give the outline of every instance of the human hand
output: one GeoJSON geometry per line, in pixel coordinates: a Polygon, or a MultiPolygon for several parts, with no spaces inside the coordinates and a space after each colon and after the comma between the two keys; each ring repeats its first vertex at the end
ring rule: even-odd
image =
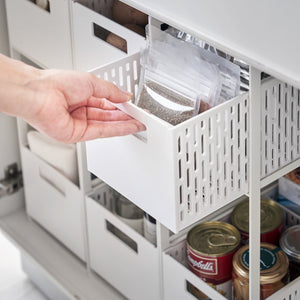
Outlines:
{"type": "Polygon", "coordinates": [[[22,108],[21,117],[35,128],[49,136],[59,141],[67,143],[74,143],[99,138],[125,135],[135,133],[139,131],[145,130],[145,126],[138,121],[132,118],[115,107],[112,102],[117,103],[126,102],[131,98],[131,94],[120,90],[113,84],[98,78],[89,73],[73,71],[42,70],[39,77],[29,80],[26,84],[26,89],[28,89],[30,94],[29,100],[22,108]]]}

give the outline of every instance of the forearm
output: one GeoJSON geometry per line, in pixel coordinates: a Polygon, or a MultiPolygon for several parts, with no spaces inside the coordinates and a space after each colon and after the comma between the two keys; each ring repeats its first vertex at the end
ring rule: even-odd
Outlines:
{"type": "Polygon", "coordinates": [[[4,82],[0,80],[0,112],[2,112],[12,116],[18,116],[22,117],[27,115],[29,112],[28,110],[32,108],[32,103],[34,103],[34,95],[33,91],[29,88],[23,85],[16,84],[9,82],[4,82]]]}
{"type": "Polygon", "coordinates": [[[36,78],[36,77],[40,76],[41,70],[38,69],[24,63],[7,57],[1,54],[0,55],[0,81],[3,82],[8,82],[21,85],[25,84],[29,81],[36,78]]]}
{"type": "Polygon", "coordinates": [[[31,88],[28,87],[28,82],[29,82],[40,77],[42,71],[19,61],[11,59],[5,56],[0,54],[0,112],[2,112],[14,116],[23,116],[27,114],[28,109],[31,109],[34,98],[34,93],[31,88]]]}

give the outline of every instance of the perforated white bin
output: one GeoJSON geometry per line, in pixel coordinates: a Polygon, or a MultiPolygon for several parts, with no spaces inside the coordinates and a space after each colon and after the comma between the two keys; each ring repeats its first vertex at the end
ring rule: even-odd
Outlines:
{"type": "MultiPolygon", "coordinates": [[[[182,299],[191,300],[196,299],[187,288],[187,283],[191,284],[211,298],[217,300],[223,300],[227,299],[198,277],[191,271],[189,269],[187,261],[186,246],[185,236],[163,253],[164,299],[182,299]]],[[[300,287],[300,276],[288,285],[269,297],[268,299],[280,300],[289,299],[299,299],[300,287]]],[[[285,215],[285,226],[288,227],[300,223],[300,216],[297,215],[284,207],[282,207],[285,215]]],[[[229,211],[220,218],[215,219],[226,222],[230,221],[230,214],[232,210],[231,208],[229,211]]]]}
{"type": "Polygon", "coordinates": [[[7,0],[6,4],[10,43],[13,48],[33,61],[46,68],[72,68],[71,30],[70,27],[69,0],[49,0],[49,11],[42,8],[37,5],[32,1],[28,0],[7,0]]]}
{"type": "Polygon", "coordinates": [[[300,90],[295,88],[276,79],[270,79],[263,82],[261,90],[261,143],[261,177],[264,177],[287,165],[300,157],[300,90]]]}
{"type": "MultiPolygon", "coordinates": [[[[248,192],[249,128],[249,95],[245,93],[176,126],[170,125],[130,103],[119,105],[120,108],[146,125],[146,133],[139,137],[129,136],[95,140],[87,143],[88,169],[174,232],[179,231],[244,194],[248,192]]],[[[275,79],[268,79],[261,84],[261,123],[261,178],[265,177],[300,157],[300,91],[275,79]]],[[[136,93],[139,79],[139,54],[135,54],[92,72],[98,76],[114,82],[123,89],[136,93]]]]}
{"type": "MultiPolygon", "coordinates": [[[[96,12],[78,3],[72,3],[73,25],[74,47],[74,64],[76,69],[85,71],[95,67],[95,65],[100,66],[117,60],[140,51],[142,46],[145,44],[145,38],[138,34],[115,22],[107,17],[96,12]],[[127,53],[113,46],[97,36],[95,33],[95,27],[100,27],[105,31],[111,32],[116,35],[125,40],[127,44],[127,53]]],[[[101,1],[104,5],[107,2],[101,1]]],[[[99,0],[97,3],[101,3],[99,0]]]]}
{"type": "MultiPolygon", "coordinates": [[[[175,127],[148,113],[132,104],[128,103],[121,105],[122,109],[142,122],[146,125],[146,140],[135,136],[119,137],[95,140],[87,143],[87,151],[88,169],[108,184],[117,190],[174,232],[184,228],[247,192],[247,171],[248,155],[247,151],[248,137],[248,95],[244,94],[236,98],[184,122],[175,127]]],[[[93,71],[96,75],[114,82],[122,88],[135,92],[139,79],[139,54],[135,54],[110,65],[93,71]]]]}
{"type": "Polygon", "coordinates": [[[124,295],[129,299],[136,300],[145,299],[146,300],[160,299],[160,281],[159,252],[157,248],[136,231],[125,223],[118,217],[108,209],[112,200],[111,192],[106,184],[102,184],[91,196],[86,198],[86,205],[88,232],[89,253],[91,268],[120,291],[124,295]]]}

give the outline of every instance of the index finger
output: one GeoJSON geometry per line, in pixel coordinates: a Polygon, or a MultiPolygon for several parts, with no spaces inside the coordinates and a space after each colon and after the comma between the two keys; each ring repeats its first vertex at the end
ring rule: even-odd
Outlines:
{"type": "Polygon", "coordinates": [[[132,95],[130,92],[124,91],[120,89],[114,84],[108,81],[98,78],[97,77],[93,75],[92,78],[92,82],[94,90],[94,94],[93,96],[100,98],[105,98],[115,103],[120,103],[129,101],[132,97],[132,95]]]}

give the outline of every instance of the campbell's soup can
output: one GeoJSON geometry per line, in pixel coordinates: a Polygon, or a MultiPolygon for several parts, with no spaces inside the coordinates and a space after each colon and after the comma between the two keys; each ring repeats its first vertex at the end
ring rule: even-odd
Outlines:
{"type": "MultiPolygon", "coordinates": [[[[240,244],[240,232],[235,227],[228,223],[216,221],[211,221],[200,224],[194,227],[188,232],[187,239],[187,256],[189,268],[194,273],[210,285],[227,298],[231,299],[232,291],[232,262],[233,256],[238,249],[240,244]]],[[[206,295],[200,292],[196,295],[200,299],[209,299],[206,295]]]]}
{"type": "MultiPolygon", "coordinates": [[[[282,208],[274,201],[270,199],[261,199],[261,211],[260,209],[261,217],[261,242],[263,242],[278,245],[280,236],[283,230],[284,222],[284,214],[282,208]]],[[[238,204],[233,211],[231,215],[231,221],[234,226],[240,230],[241,234],[242,244],[245,245],[249,243],[249,200],[245,200],[238,204]]]]}

